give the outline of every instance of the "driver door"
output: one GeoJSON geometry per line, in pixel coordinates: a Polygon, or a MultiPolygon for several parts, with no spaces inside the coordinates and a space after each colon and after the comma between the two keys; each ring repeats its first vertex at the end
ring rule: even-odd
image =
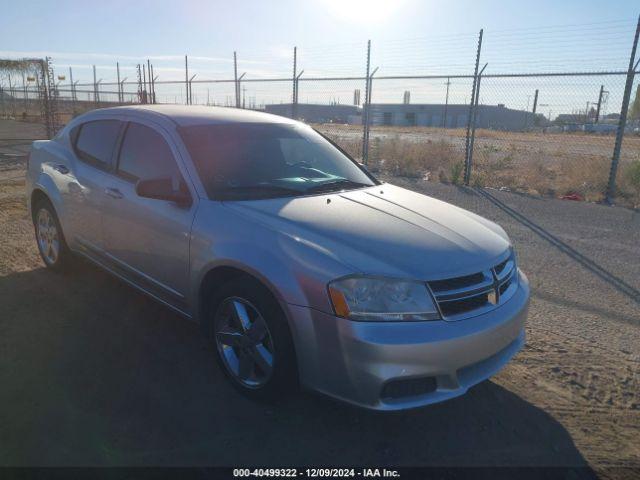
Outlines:
{"type": "Polygon", "coordinates": [[[189,261],[190,231],[197,204],[193,191],[188,185],[193,201],[187,208],[170,201],[139,197],[135,189],[136,182],[141,179],[171,178],[175,185],[186,184],[178,161],[178,154],[171,139],[158,127],[131,121],[126,126],[117,157],[116,167],[106,190],[103,218],[103,236],[106,253],[114,266],[141,287],[180,309],[185,311],[189,282],[189,261]]]}

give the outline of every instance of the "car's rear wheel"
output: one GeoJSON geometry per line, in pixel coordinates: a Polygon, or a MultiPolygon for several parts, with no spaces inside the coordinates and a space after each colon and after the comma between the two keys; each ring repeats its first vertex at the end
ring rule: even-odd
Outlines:
{"type": "Polygon", "coordinates": [[[213,300],[211,326],[211,337],[215,345],[218,361],[227,376],[236,388],[249,397],[260,399],[272,399],[280,397],[297,384],[297,371],[295,355],[292,340],[286,319],[278,303],[266,288],[251,278],[242,277],[220,288],[213,300]]]}
{"type": "Polygon", "coordinates": [[[47,199],[39,199],[33,207],[33,220],[39,253],[47,267],[53,270],[60,271],[64,270],[70,266],[71,260],[71,254],[66,243],[58,218],[52,205],[47,199]]]}

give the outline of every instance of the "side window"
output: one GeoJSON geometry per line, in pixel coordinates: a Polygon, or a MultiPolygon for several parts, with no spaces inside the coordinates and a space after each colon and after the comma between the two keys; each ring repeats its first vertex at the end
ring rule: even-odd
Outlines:
{"type": "Polygon", "coordinates": [[[128,126],[122,144],[119,157],[118,172],[124,178],[135,182],[139,179],[151,179],[170,178],[176,180],[181,178],[178,168],[170,148],[163,137],[159,133],[148,127],[132,122],[128,126]]]}
{"type": "Polygon", "coordinates": [[[75,150],[80,159],[101,169],[108,169],[115,144],[120,130],[121,122],[117,120],[99,120],[88,122],[82,125],[78,134],[75,144],[75,150]]]}

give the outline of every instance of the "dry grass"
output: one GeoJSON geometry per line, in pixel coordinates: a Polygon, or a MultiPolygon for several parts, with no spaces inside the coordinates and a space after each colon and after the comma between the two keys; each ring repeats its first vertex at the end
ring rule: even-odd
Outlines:
{"type": "MultiPolygon", "coordinates": [[[[507,189],[537,195],[560,197],[569,194],[576,194],[589,201],[599,201],[603,199],[608,180],[613,138],[598,136],[594,138],[584,134],[554,134],[497,132],[478,130],[475,143],[471,181],[473,185],[507,189]]],[[[464,130],[447,130],[448,137],[436,136],[421,136],[416,130],[428,129],[389,128],[386,133],[371,137],[369,169],[391,175],[448,183],[457,183],[461,181],[464,156],[464,130]]],[[[618,179],[618,203],[636,207],[640,204],[640,147],[637,137],[629,137],[625,142],[618,179]]],[[[349,128],[349,137],[341,136],[339,131],[333,131],[332,137],[344,148],[356,158],[361,158],[361,142],[356,130],[349,128]]]]}
{"type": "Polygon", "coordinates": [[[407,142],[396,136],[385,140],[375,139],[373,146],[373,157],[379,160],[372,163],[372,167],[393,175],[407,177],[431,179],[449,183],[455,175],[454,166],[461,161],[459,153],[453,145],[443,140],[437,141],[407,142]]]}

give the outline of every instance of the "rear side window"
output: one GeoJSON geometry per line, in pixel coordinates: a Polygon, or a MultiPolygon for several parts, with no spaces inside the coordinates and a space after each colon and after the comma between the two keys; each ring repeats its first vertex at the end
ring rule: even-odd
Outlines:
{"type": "Polygon", "coordinates": [[[134,182],[140,179],[158,179],[163,178],[180,179],[179,171],[171,150],[169,146],[161,134],[146,126],[132,122],[127,127],[120,151],[118,167],[118,174],[124,178],[134,182]]]}
{"type": "Polygon", "coordinates": [[[118,136],[121,124],[119,120],[99,120],[85,123],[81,127],[75,144],[76,152],[80,159],[99,168],[108,169],[111,158],[118,136]]]}

